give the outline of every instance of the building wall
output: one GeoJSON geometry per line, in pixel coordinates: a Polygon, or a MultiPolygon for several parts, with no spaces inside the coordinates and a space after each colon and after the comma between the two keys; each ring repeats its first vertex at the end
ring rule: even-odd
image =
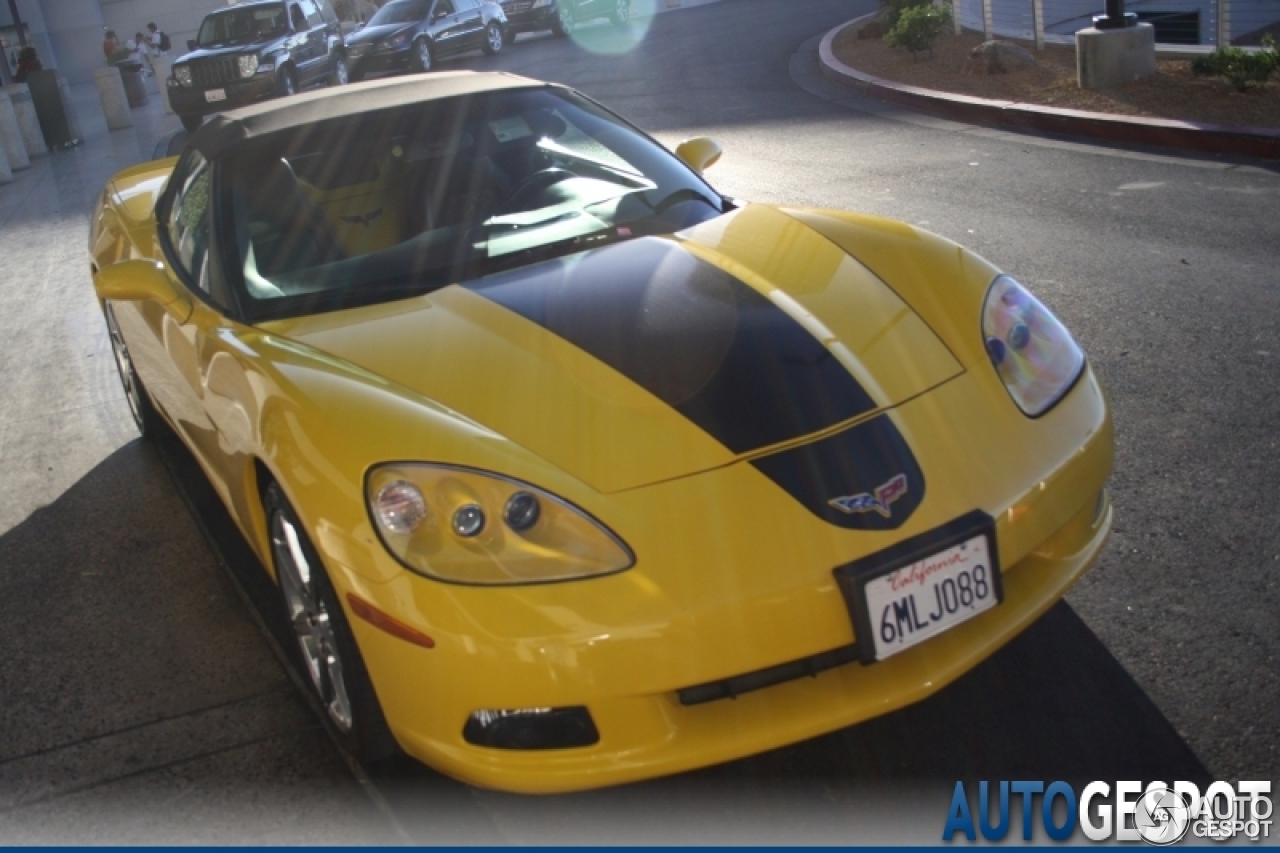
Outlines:
{"type": "Polygon", "coordinates": [[[160,30],[169,35],[173,45],[170,56],[175,57],[186,52],[187,39],[194,39],[200,23],[206,13],[223,5],[216,0],[100,0],[102,12],[106,27],[115,31],[123,43],[137,32],[147,33],[146,24],[153,21],[160,30]]]}

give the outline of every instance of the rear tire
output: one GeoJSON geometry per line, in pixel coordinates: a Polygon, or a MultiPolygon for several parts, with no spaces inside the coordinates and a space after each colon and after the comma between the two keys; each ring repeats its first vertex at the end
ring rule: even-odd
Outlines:
{"type": "Polygon", "coordinates": [[[110,340],[117,368],[134,421],[143,439],[149,441],[155,441],[163,425],[163,420],[151,401],[148,393],[137,375],[110,302],[104,304],[103,309],[110,340]]]}
{"type": "Polygon", "coordinates": [[[287,67],[280,69],[277,80],[278,95],[281,97],[287,97],[296,94],[298,90],[297,79],[291,67],[287,67]]]}
{"type": "Polygon", "coordinates": [[[182,125],[188,134],[193,133],[203,124],[203,115],[180,115],[179,117],[182,125]]]}
{"type": "Polygon", "coordinates": [[[630,0],[615,0],[613,9],[610,13],[610,20],[616,26],[625,26],[629,20],[629,12],[630,0]]]}
{"type": "Polygon", "coordinates": [[[505,44],[506,39],[502,28],[497,22],[491,22],[486,29],[486,35],[483,47],[484,52],[488,55],[495,55],[501,52],[505,44]]]}
{"type": "Polygon", "coordinates": [[[287,626],[297,641],[290,650],[325,713],[325,721],[349,754],[364,763],[379,762],[398,755],[400,751],[389,729],[338,597],[299,519],[279,485],[271,481],[264,490],[263,501],[271,539],[271,552],[287,626]]]}
{"type": "Polygon", "coordinates": [[[557,14],[552,26],[553,33],[557,36],[567,36],[572,34],[576,28],[576,22],[572,8],[569,5],[569,0],[560,0],[557,6],[557,14]]]}
{"type": "Polygon", "coordinates": [[[429,72],[433,69],[434,61],[433,52],[430,43],[425,39],[420,39],[414,43],[413,61],[417,71],[423,73],[429,72]]]}
{"type": "Polygon", "coordinates": [[[347,85],[350,81],[350,76],[345,58],[339,54],[335,58],[333,70],[328,81],[330,86],[340,86],[347,85]]]}

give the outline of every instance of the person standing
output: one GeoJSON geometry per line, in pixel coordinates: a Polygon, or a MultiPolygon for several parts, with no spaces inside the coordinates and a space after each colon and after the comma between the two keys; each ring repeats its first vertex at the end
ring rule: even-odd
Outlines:
{"type": "Polygon", "coordinates": [[[157,25],[153,22],[149,22],[147,25],[148,34],[147,38],[152,54],[156,56],[163,56],[167,55],[170,45],[168,36],[158,29],[157,25]]]}
{"type": "Polygon", "coordinates": [[[146,38],[141,32],[137,32],[130,43],[134,45],[134,51],[130,58],[143,64],[149,74],[154,75],[154,71],[151,60],[151,52],[148,46],[148,42],[146,38]]]}
{"type": "Polygon", "coordinates": [[[14,76],[15,82],[20,83],[25,82],[29,73],[33,71],[38,71],[44,69],[34,46],[24,46],[20,52],[16,72],[14,76]]]}
{"type": "Polygon", "coordinates": [[[118,37],[114,30],[106,30],[102,49],[107,62],[110,63],[116,58],[115,55],[120,47],[118,37]]]}

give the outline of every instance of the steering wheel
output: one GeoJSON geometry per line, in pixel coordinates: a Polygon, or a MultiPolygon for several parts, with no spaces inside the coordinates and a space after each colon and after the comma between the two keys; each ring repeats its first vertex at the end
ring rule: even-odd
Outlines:
{"type": "Polygon", "coordinates": [[[526,204],[533,201],[550,187],[562,181],[576,176],[573,172],[557,167],[550,167],[538,171],[523,180],[512,193],[507,202],[506,208],[510,211],[518,211],[524,209],[526,204]]]}

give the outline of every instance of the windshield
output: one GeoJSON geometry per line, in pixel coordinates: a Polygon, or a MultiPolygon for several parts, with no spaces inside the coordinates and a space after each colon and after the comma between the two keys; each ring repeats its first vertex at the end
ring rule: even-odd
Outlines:
{"type": "Polygon", "coordinates": [[[210,15],[203,20],[197,38],[197,47],[213,47],[231,44],[246,43],[283,33],[287,30],[287,19],[283,3],[263,6],[246,7],[210,15]]]}
{"type": "Polygon", "coordinates": [[[430,0],[397,0],[384,6],[368,20],[366,26],[371,27],[418,22],[425,18],[429,12],[430,0]]]}
{"type": "Polygon", "coordinates": [[[666,234],[719,215],[725,207],[721,197],[665,149],[589,101],[557,89],[531,89],[428,102],[404,108],[317,123],[272,136],[225,161],[223,171],[243,293],[249,319],[279,318],[401,298],[501,270],[566,256],[594,247],[645,235],[666,234]]]}

